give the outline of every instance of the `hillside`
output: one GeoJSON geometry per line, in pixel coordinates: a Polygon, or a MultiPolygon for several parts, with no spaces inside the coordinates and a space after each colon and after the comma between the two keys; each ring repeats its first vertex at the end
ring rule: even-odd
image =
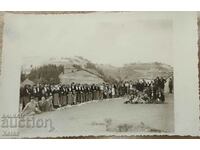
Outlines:
{"type": "Polygon", "coordinates": [[[61,79],[61,81],[66,82],[70,80],[71,81],[75,76],[78,83],[82,78],[86,82],[96,81],[101,82],[99,81],[110,82],[123,81],[143,79],[153,79],[159,76],[166,78],[173,74],[173,69],[171,66],[161,63],[157,62],[147,63],[134,63],[126,64],[122,67],[117,67],[107,64],[96,64],[82,57],[78,56],[71,58],[66,57],[60,58],[51,58],[43,62],[42,65],[46,64],[63,65],[64,65],[65,69],[65,73],[60,75],[61,79]],[[71,70],[76,70],[74,71],[69,71],[71,70]],[[80,79],[77,78],[80,77],[80,79]],[[91,76],[91,81],[90,79],[91,76]]]}
{"type": "MultiPolygon", "coordinates": [[[[122,81],[144,79],[153,79],[159,76],[166,78],[173,74],[173,69],[171,66],[161,63],[156,62],[150,63],[134,63],[126,64],[122,67],[116,67],[111,65],[99,64],[95,64],[88,60],[81,57],[77,57],[73,58],[64,58],[59,61],[60,62],[57,61],[58,64],[69,65],[74,66],[72,67],[78,69],[78,71],[85,71],[90,74],[94,77],[99,78],[105,81],[105,82],[109,82],[122,81]]],[[[81,72],[80,74],[80,78],[82,76],[81,72]]],[[[77,77],[77,73],[76,71],[76,75],[77,77]]]]}
{"type": "Polygon", "coordinates": [[[171,66],[164,64],[155,62],[153,63],[135,63],[127,64],[122,67],[115,67],[108,65],[103,65],[97,66],[106,73],[107,76],[111,76],[112,77],[116,80],[118,81],[131,80],[135,80],[144,78],[145,79],[153,79],[157,77],[157,76],[161,76],[165,78],[166,78],[171,75],[172,75],[173,71],[173,69],[171,66]]]}
{"type": "Polygon", "coordinates": [[[134,80],[143,78],[146,79],[153,79],[157,77],[157,76],[161,76],[165,78],[166,78],[171,75],[172,75],[173,71],[173,68],[170,66],[165,64],[154,62],[156,63],[137,63],[125,65],[124,67],[120,68],[121,76],[123,80],[134,80]]]}

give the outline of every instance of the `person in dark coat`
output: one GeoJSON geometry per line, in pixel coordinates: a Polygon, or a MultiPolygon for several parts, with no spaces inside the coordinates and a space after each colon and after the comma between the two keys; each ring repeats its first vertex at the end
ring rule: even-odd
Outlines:
{"type": "Polygon", "coordinates": [[[37,96],[38,100],[42,100],[41,99],[43,95],[42,94],[42,88],[40,84],[37,84],[36,91],[36,98],[37,96]]]}
{"type": "Polygon", "coordinates": [[[64,87],[64,86],[63,84],[60,88],[59,97],[60,95],[60,104],[61,106],[65,106],[66,104],[66,91],[64,87]]]}
{"type": "Polygon", "coordinates": [[[68,105],[72,105],[73,103],[72,90],[71,86],[69,86],[68,89],[67,98],[68,102],[67,103],[68,105]]]}
{"type": "Polygon", "coordinates": [[[77,97],[76,95],[76,101],[77,103],[81,103],[81,89],[80,84],[77,84],[75,90],[76,88],[76,93],[77,97]]]}
{"type": "Polygon", "coordinates": [[[73,82],[71,86],[72,92],[72,103],[73,105],[77,104],[77,97],[76,99],[77,96],[76,87],[73,82]]]}
{"type": "Polygon", "coordinates": [[[60,90],[58,85],[57,84],[54,88],[53,93],[53,104],[54,108],[57,108],[61,106],[60,103],[60,99],[59,94],[60,90]]]}
{"type": "Polygon", "coordinates": [[[160,86],[159,84],[161,95],[162,100],[164,103],[165,99],[164,90],[166,81],[162,76],[160,79],[160,86]]]}
{"type": "Polygon", "coordinates": [[[81,103],[84,103],[85,102],[85,98],[84,87],[82,84],[79,88],[80,92],[80,99],[81,103]]]}
{"type": "Polygon", "coordinates": [[[164,90],[166,81],[162,76],[160,79],[160,87],[163,91],[164,90]]]}
{"type": "Polygon", "coordinates": [[[28,103],[30,102],[31,93],[31,89],[27,86],[29,85],[25,85],[23,92],[23,103],[22,108],[24,108],[27,104],[28,103]]]}
{"type": "Polygon", "coordinates": [[[95,86],[96,85],[92,84],[91,89],[92,96],[92,100],[95,100],[96,98],[96,94],[95,96],[96,92],[95,86]]]}
{"type": "Polygon", "coordinates": [[[46,84],[43,89],[44,91],[44,97],[47,98],[51,95],[48,94],[50,94],[50,90],[48,85],[46,84]]]}
{"type": "Polygon", "coordinates": [[[168,85],[169,89],[169,93],[173,93],[173,79],[171,78],[170,77],[168,85]]]}

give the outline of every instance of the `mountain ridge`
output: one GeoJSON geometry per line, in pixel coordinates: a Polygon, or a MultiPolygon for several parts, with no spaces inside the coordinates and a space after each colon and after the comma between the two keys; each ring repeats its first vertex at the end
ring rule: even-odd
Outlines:
{"type": "MultiPolygon", "coordinates": [[[[53,57],[39,65],[43,65],[52,64],[59,66],[57,65],[63,65],[66,70],[69,70],[69,68],[84,71],[93,76],[95,75],[98,81],[100,79],[106,82],[116,82],[132,80],[133,81],[141,79],[145,79],[149,80],[156,78],[157,76],[161,76],[165,78],[167,78],[172,75],[173,75],[173,67],[167,64],[166,64],[159,62],[148,62],[150,63],[145,62],[141,63],[139,62],[124,64],[123,66],[119,67],[114,66],[110,64],[102,64],[94,63],[87,59],[80,56],[77,56],[73,57],[67,57],[55,58],[53,57]]],[[[61,77],[65,78],[69,77],[74,75],[72,74],[71,74],[63,73],[61,77]]],[[[80,79],[82,75],[80,72],[80,79]]]]}
{"type": "MultiPolygon", "coordinates": [[[[161,76],[165,78],[167,78],[173,74],[173,67],[167,64],[162,63],[158,62],[144,63],[132,63],[126,64],[121,67],[111,66],[113,65],[107,64],[101,64],[93,63],[87,59],[80,57],[76,56],[75,59],[70,58],[70,63],[73,67],[77,69],[86,71],[92,74],[97,76],[97,78],[100,78],[107,82],[116,82],[130,80],[149,79],[153,79],[157,77],[157,76],[161,76]]],[[[63,63],[63,65],[68,65],[70,64],[63,63]]]]}

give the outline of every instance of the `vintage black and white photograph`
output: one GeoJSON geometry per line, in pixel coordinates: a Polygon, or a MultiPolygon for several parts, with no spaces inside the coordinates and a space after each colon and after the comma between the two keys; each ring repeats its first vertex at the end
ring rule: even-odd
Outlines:
{"type": "Polygon", "coordinates": [[[19,129],[21,137],[46,137],[69,136],[99,136],[116,135],[159,134],[174,133],[174,105],[173,48],[173,20],[168,17],[162,17],[159,13],[131,12],[77,12],[67,14],[31,14],[7,15],[4,32],[7,41],[13,44],[9,48],[14,48],[23,54],[21,64],[20,62],[19,97],[18,106],[20,117],[25,118],[32,118],[31,122],[37,122],[34,127],[27,126],[19,129]]]}
{"type": "MultiPolygon", "coordinates": [[[[197,12],[197,18],[198,32],[198,60],[199,58],[198,65],[198,73],[199,71],[198,77],[199,81],[198,79],[199,85],[198,83],[199,87],[199,95],[200,93],[200,12],[197,12]]],[[[199,100],[199,132],[200,130],[200,98],[199,100]]]]}
{"type": "MultiPolygon", "coordinates": [[[[0,77],[1,75],[2,61],[2,49],[3,45],[2,47],[3,39],[3,14],[4,13],[0,12],[0,77]]],[[[1,82],[1,81],[0,80],[0,82],[1,82]]]]}

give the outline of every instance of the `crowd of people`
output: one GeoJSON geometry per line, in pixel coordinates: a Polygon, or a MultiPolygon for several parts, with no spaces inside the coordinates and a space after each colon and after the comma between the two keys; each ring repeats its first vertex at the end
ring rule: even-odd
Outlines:
{"type": "MultiPolygon", "coordinates": [[[[98,84],[80,84],[76,83],[66,84],[37,84],[32,86],[30,85],[26,85],[20,88],[20,103],[23,116],[24,115],[39,113],[47,111],[52,111],[58,108],[63,107],[69,105],[74,105],[90,101],[97,100],[101,100],[111,98],[115,98],[119,97],[128,96],[129,100],[124,103],[152,103],[158,101],[164,102],[165,98],[164,94],[164,90],[166,79],[157,77],[156,79],[149,82],[145,81],[146,80],[130,81],[120,82],[116,84],[110,84],[106,83],[98,84]]],[[[170,78],[169,87],[169,92],[173,92],[173,82],[170,78]]]]}
{"type": "MultiPolygon", "coordinates": [[[[125,102],[125,104],[129,103],[136,104],[141,104],[158,103],[164,103],[165,101],[165,94],[164,90],[166,81],[162,76],[161,78],[157,77],[157,78],[149,82],[148,83],[144,81],[144,82],[139,83],[140,86],[142,84],[141,88],[134,88],[131,93],[129,97],[129,100],[125,102]]],[[[169,93],[172,93],[173,91],[173,80],[174,79],[170,78],[168,83],[169,93]]]]}

